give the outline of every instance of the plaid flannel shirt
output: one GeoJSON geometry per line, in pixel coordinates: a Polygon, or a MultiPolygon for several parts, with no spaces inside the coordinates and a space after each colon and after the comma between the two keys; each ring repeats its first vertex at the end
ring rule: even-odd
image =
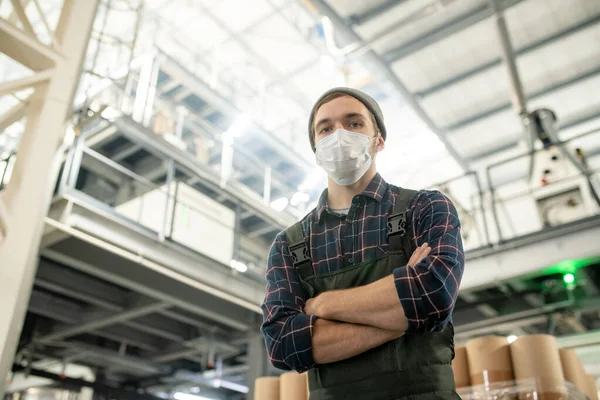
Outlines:
{"type": "MultiPolygon", "coordinates": [[[[397,292],[408,321],[408,332],[412,333],[441,330],[450,319],[457,295],[464,267],[464,256],[459,221],[456,209],[449,199],[438,191],[421,190],[409,201],[407,221],[412,221],[415,246],[427,242],[432,249],[430,256],[412,268],[400,265],[393,271],[397,292]]],[[[310,233],[309,243],[313,266],[317,274],[337,271],[354,264],[377,257],[388,250],[387,219],[398,196],[399,188],[386,183],[378,173],[364,192],[354,198],[347,216],[341,216],[332,212],[327,205],[327,189],[322,195],[316,208],[302,220],[304,231],[310,233]]],[[[262,332],[264,336],[270,362],[279,369],[303,372],[314,366],[311,341],[312,331],[317,317],[305,314],[303,310],[307,295],[293,266],[292,258],[285,235],[282,231],[277,235],[271,248],[266,272],[267,292],[262,306],[263,314],[262,332]]]]}

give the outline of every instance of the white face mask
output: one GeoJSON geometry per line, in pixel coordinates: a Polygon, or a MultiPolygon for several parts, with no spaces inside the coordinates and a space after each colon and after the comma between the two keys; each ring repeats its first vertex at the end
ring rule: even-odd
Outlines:
{"type": "Polygon", "coordinates": [[[347,186],[356,183],[366,172],[371,166],[373,161],[370,152],[371,138],[363,134],[339,129],[334,132],[334,133],[316,143],[316,161],[338,185],[347,186]]]}

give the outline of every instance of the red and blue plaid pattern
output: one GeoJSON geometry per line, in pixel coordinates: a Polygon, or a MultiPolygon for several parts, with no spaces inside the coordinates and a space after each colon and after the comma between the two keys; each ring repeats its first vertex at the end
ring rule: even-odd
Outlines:
{"type": "MultiPolygon", "coordinates": [[[[441,330],[450,319],[457,295],[464,267],[464,255],[457,212],[451,201],[439,191],[422,191],[417,193],[409,202],[407,221],[412,221],[415,247],[427,242],[432,249],[429,257],[414,267],[399,266],[393,272],[399,297],[409,322],[408,333],[441,330]]],[[[347,216],[341,216],[334,213],[327,207],[327,190],[323,193],[316,208],[302,220],[303,230],[310,233],[309,243],[313,265],[316,274],[330,273],[379,256],[388,250],[387,221],[399,193],[399,188],[386,183],[378,173],[364,192],[354,198],[347,216]]],[[[262,307],[264,319],[261,328],[272,365],[280,369],[303,372],[314,366],[311,342],[312,331],[316,317],[304,314],[303,309],[307,295],[293,266],[292,256],[285,235],[282,231],[277,235],[271,248],[266,272],[267,284],[267,293],[262,307]]]]}

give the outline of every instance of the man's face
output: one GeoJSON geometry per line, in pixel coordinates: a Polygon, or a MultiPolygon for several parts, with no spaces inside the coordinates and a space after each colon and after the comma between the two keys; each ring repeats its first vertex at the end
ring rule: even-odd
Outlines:
{"type": "Polygon", "coordinates": [[[334,99],[324,104],[318,109],[314,119],[315,123],[314,128],[315,140],[315,144],[339,129],[360,133],[375,139],[372,144],[372,149],[371,153],[374,157],[375,152],[383,150],[384,142],[380,134],[376,130],[370,113],[366,106],[358,100],[350,96],[343,96],[334,99]]]}

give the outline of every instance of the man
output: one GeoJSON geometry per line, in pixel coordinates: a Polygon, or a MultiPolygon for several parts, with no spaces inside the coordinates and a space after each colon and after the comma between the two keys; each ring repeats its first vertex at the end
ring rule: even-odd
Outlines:
{"type": "Polygon", "coordinates": [[[266,275],[267,291],[263,305],[264,320],[262,328],[270,360],[275,367],[286,370],[308,371],[311,399],[395,400],[402,399],[457,399],[451,364],[454,355],[451,316],[463,271],[464,261],[459,222],[455,208],[448,198],[436,191],[411,191],[388,184],[376,171],[375,156],[384,149],[387,134],[382,113],[376,101],[363,92],[348,88],[334,88],[322,95],[315,105],[309,119],[309,139],[318,163],[328,173],[328,187],[323,193],[316,208],[298,223],[277,235],[270,251],[266,275]]]}

